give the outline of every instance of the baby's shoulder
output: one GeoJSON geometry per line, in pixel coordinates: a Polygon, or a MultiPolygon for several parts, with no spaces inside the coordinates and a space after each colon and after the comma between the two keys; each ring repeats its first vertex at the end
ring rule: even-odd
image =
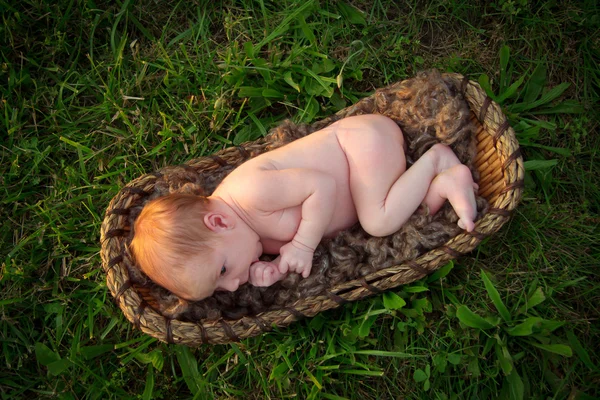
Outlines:
{"type": "Polygon", "coordinates": [[[245,182],[253,182],[255,183],[261,179],[265,172],[269,171],[278,170],[279,168],[276,163],[268,157],[264,157],[262,155],[247,161],[236,168],[226,177],[225,181],[234,181],[235,179],[237,185],[242,184],[245,182]]]}
{"type": "Polygon", "coordinates": [[[226,193],[236,198],[244,197],[250,192],[259,189],[267,178],[265,176],[265,172],[276,170],[279,168],[272,162],[268,158],[264,158],[259,156],[244,163],[237,167],[228,175],[224,179],[217,189],[220,193],[226,193]]]}

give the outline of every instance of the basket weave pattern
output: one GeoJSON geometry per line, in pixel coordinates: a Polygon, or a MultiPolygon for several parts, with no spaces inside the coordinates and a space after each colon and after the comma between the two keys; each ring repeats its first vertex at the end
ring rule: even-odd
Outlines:
{"type": "MultiPolygon", "coordinates": [[[[515,135],[500,107],[488,97],[478,84],[457,74],[444,74],[445,78],[452,80],[461,90],[472,112],[472,117],[479,128],[476,135],[477,145],[477,155],[475,165],[481,177],[479,194],[488,200],[489,210],[476,224],[475,231],[460,233],[438,248],[431,250],[414,260],[380,270],[360,279],[346,282],[331,287],[322,295],[304,298],[284,308],[234,320],[227,320],[188,322],[168,318],[157,312],[131,282],[126,263],[134,263],[126,247],[129,234],[128,217],[130,208],[149,196],[160,173],[145,175],[132,181],[115,196],[109,204],[101,230],[101,255],[104,269],[107,275],[107,286],[127,319],[144,332],[165,342],[197,346],[203,343],[225,343],[255,336],[270,330],[272,326],[283,327],[302,317],[311,317],[320,312],[417,280],[441,267],[449,260],[471,251],[486,237],[498,231],[507,220],[519,201],[522,193],[524,172],[523,162],[515,135]]],[[[242,147],[227,148],[209,157],[200,158],[187,163],[183,168],[191,174],[201,172],[206,175],[224,169],[232,169],[246,160],[270,149],[268,137],[246,144],[242,147]]],[[[323,127],[338,119],[353,115],[356,106],[350,106],[331,117],[316,123],[315,127],[323,127]]],[[[373,95],[360,102],[372,100],[373,95]]]]}

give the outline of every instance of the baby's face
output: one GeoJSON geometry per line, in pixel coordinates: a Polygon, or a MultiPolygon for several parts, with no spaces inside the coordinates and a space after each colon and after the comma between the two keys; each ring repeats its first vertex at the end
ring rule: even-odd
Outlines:
{"type": "Polygon", "coordinates": [[[252,242],[242,241],[235,243],[226,243],[214,249],[212,261],[210,267],[213,271],[217,271],[219,275],[214,289],[218,291],[222,290],[234,291],[249,280],[249,273],[251,264],[258,261],[262,253],[262,244],[258,241],[252,242]]]}
{"type": "Polygon", "coordinates": [[[212,251],[200,261],[191,263],[189,275],[191,285],[196,286],[193,291],[198,294],[201,299],[211,296],[216,291],[234,291],[249,280],[250,265],[257,261],[262,254],[263,249],[257,235],[252,235],[241,230],[219,238],[214,246],[212,251]]]}

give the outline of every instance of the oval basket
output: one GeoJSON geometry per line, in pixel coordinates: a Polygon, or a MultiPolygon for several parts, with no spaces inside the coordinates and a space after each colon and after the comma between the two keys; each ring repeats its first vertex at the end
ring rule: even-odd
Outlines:
{"type": "MultiPolygon", "coordinates": [[[[449,240],[443,245],[427,252],[416,259],[383,269],[359,279],[345,282],[328,288],[322,295],[302,298],[283,308],[233,320],[222,319],[208,321],[186,322],[164,316],[148,303],[130,279],[127,265],[133,261],[128,251],[129,233],[130,229],[128,216],[130,207],[137,206],[148,197],[161,173],[147,174],[131,182],[114,197],[108,206],[101,229],[101,256],[109,290],[127,319],[145,333],[166,342],[197,346],[204,343],[220,344],[255,336],[269,331],[272,326],[283,327],[302,317],[311,317],[320,312],[417,280],[441,267],[450,260],[471,251],[486,237],[496,232],[507,220],[519,201],[522,193],[524,172],[523,162],[515,135],[499,105],[492,101],[477,83],[457,74],[443,74],[444,79],[449,80],[462,91],[471,111],[471,117],[476,125],[477,155],[475,159],[475,165],[481,177],[479,194],[488,200],[489,206],[488,211],[476,224],[475,231],[468,233],[464,231],[449,240]]],[[[182,167],[188,172],[209,174],[213,171],[232,168],[246,160],[269,149],[271,144],[268,137],[247,143],[242,147],[227,148],[211,156],[192,160],[182,167]]],[[[356,114],[356,104],[372,101],[378,92],[312,126],[323,127],[338,119],[356,114]]],[[[378,91],[394,89],[394,84],[378,91]]]]}

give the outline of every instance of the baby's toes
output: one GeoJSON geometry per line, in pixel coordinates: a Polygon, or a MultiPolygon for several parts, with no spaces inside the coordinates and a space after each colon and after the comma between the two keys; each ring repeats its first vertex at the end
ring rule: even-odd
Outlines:
{"type": "Polygon", "coordinates": [[[457,223],[460,228],[465,230],[468,232],[474,231],[473,230],[476,224],[471,220],[463,219],[461,218],[457,223]]]}

